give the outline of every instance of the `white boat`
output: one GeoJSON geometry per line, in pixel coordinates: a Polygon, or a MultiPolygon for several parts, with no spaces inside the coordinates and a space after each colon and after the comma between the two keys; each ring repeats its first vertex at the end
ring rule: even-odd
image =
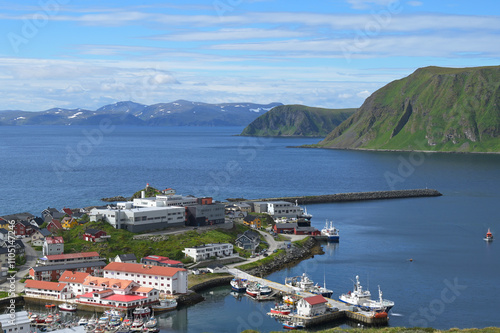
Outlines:
{"type": "Polygon", "coordinates": [[[145,307],[139,306],[140,307],[136,307],[133,312],[134,317],[138,316],[142,317],[149,316],[151,312],[151,310],[149,307],[145,307]]]}
{"type": "Polygon", "coordinates": [[[136,317],[132,323],[130,327],[130,330],[135,331],[142,331],[143,329],[144,323],[142,318],[140,317],[136,317]]]}
{"type": "Polygon", "coordinates": [[[67,303],[63,303],[58,306],[61,311],[64,311],[75,312],[77,309],[76,305],[71,304],[67,303]]]}
{"type": "Polygon", "coordinates": [[[157,312],[157,313],[169,311],[174,310],[177,306],[178,305],[176,299],[160,299],[160,303],[152,306],[153,311],[157,312]]]}
{"type": "Polygon", "coordinates": [[[246,279],[235,278],[230,281],[230,284],[233,291],[240,292],[245,292],[246,288],[248,284],[248,280],[246,279]]]}
{"type": "Polygon", "coordinates": [[[325,226],[321,231],[321,234],[322,236],[326,236],[328,241],[331,242],[339,242],[339,230],[333,226],[333,222],[331,220],[329,224],[327,220],[325,226]]]}
{"type": "Polygon", "coordinates": [[[339,298],[340,301],[345,303],[359,308],[366,311],[384,312],[388,313],[393,306],[394,306],[394,302],[389,300],[384,300],[382,297],[382,293],[379,285],[379,300],[371,300],[371,294],[369,290],[364,290],[359,281],[359,276],[356,276],[356,281],[354,284],[354,289],[352,292],[350,291],[346,294],[342,294],[339,298]]]}
{"type": "Polygon", "coordinates": [[[153,328],[157,326],[157,319],[153,316],[152,316],[144,323],[144,327],[149,328],[153,328]]]}
{"type": "Polygon", "coordinates": [[[488,231],[485,238],[483,239],[488,242],[493,241],[493,236],[489,228],[488,227],[488,231]]]}
{"type": "Polygon", "coordinates": [[[78,325],[80,326],[84,326],[88,325],[89,322],[88,321],[85,317],[83,317],[78,321],[78,325]]]}
{"type": "Polygon", "coordinates": [[[291,288],[295,291],[299,291],[297,292],[304,291],[309,292],[313,287],[314,289],[314,282],[308,277],[306,273],[303,273],[302,276],[290,277],[285,278],[285,285],[291,288]]]}
{"type": "Polygon", "coordinates": [[[257,283],[247,286],[246,291],[247,294],[253,297],[263,296],[268,295],[272,293],[272,289],[269,286],[260,284],[261,283],[257,283]]]}

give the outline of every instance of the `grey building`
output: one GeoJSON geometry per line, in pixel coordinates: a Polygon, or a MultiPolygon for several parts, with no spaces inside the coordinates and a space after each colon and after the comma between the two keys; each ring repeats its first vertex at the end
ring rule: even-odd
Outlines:
{"type": "Polygon", "coordinates": [[[216,204],[207,204],[201,205],[201,204],[186,206],[186,225],[193,226],[202,226],[209,225],[220,224],[225,222],[225,204],[214,203],[216,204]]]}

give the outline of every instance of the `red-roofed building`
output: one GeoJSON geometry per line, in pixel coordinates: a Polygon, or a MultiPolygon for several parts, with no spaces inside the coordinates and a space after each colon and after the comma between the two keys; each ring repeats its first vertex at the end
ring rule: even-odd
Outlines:
{"type": "Polygon", "coordinates": [[[73,213],[71,209],[67,208],[63,208],[63,212],[69,216],[70,218],[73,214],[73,213]]]}
{"type": "Polygon", "coordinates": [[[30,224],[30,222],[23,220],[18,220],[14,225],[13,231],[16,236],[24,237],[28,237],[32,235],[35,231],[36,230],[33,225],[30,224]]]}
{"type": "Polygon", "coordinates": [[[59,282],[67,284],[68,288],[72,293],[74,295],[81,295],[84,293],[83,284],[85,280],[90,274],[85,272],[80,272],[66,271],[59,277],[59,282]]]}
{"type": "Polygon", "coordinates": [[[141,263],[148,265],[160,266],[167,267],[173,267],[182,268],[185,266],[182,262],[175,260],[170,259],[167,257],[152,255],[149,256],[141,258],[141,263]]]}
{"type": "Polygon", "coordinates": [[[88,228],[85,232],[83,236],[84,241],[95,242],[100,242],[105,241],[109,238],[110,238],[105,231],[96,229],[88,228]]]}
{"type": "Polygon", "coordinates": [[[107,265],[104,269],[104,277],[111,278],[124,279],[134,281],[144,287],[151,287],[159,290],[167,294],[183,294],[187,293],[187,270],[183,268],[166,267],[140,264],[114,262],[107,265]]]}
{"type": "Polygon", "coordinates": [[[327,309],[327,305],[328,301],[324,297],[320,295],[315,295],[317,296],[313,296],[300,299],[297,304],[297,314],[300,316],[313,316],[325,313],[327,309]]]}
{"type": "Polygon", "coordinates": [[[61,264],[90,262],[94,262],[103,260],[105,259],[101,258],[97,252],[83,252],[81,253],[55,254],[56,255],[46,255],[39,260],[39,264],[44,265],[52,265],[61,264]]]}
{"type": "Polygon", "coordinates": [[[53,219],[48,223],[47,228],[51,233],[53,233],[60,229],[62,229],[62,225],[59,219],[53,219]]]}
{"type": "Polygon", "coordinates": [[[140,305],[148,305],[157,302],[159,298],[159,291],[154,288],[141,287],[138,283],[128,280],[109,278],[101,278],[90,276],[88,276],[83,283],[84,294],[77,297],[79,302],[82,303],[127,309],[135,308],[140,305]]]}
{"type": "Polygon", "coordinates": [[[46,237],[42,248],[42,252],[44,256],[49,255],[55,255],[64,253],[64,242],[63,237],[58,236],[56,237],[46,237]]]}
{"type": "Polygon", "coordinates": [[[64,299],[71,298],[71,293],[68,289],[66,283],[53,282],[32,280],[28,279],[25,283],[24,291],[26,296],[31,297],[48,297],[54,297],[58,299],[64,299]]]}

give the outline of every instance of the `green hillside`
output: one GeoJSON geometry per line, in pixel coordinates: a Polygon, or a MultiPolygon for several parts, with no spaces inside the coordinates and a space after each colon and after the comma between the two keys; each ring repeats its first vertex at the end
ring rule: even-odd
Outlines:
{"type": "Polygon", "coordinates": [[[336,127],[354,113],[357,109],[328,109],[311,107],[300,105],[284,105],[275,107],[255,120],[242,131],[241,136],[295,136],[324,137],[336,127]]]}
{"type": "Polygon", "coordinates": [[[391,82],[368,97],[359,110],[329,134],[318,146],[329,148],[351,148],[444,151],[469,152],[500,152],[500,70],[500,66],[465,68],[458,69],[452,68],[428,67],[419,69],[405,78],[391,82]]]}

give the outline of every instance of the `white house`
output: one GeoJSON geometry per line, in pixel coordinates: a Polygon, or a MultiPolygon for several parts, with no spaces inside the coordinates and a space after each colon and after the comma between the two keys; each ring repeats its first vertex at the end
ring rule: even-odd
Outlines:
{"type": "Polygon", "coordinates": [[[14,314],[9,313],[1,314],[0,317],[0,327],[3,332],[28,333],[31,332],[30,324],[30,320],[28,317],[27,311],[21,311],[14,314]]]}
{"type": "Polygon", "coordinates": [[[185,206],[194,205],[198,203],[198,198],[190,196],[174,195],[157,195],[156,197],[144,198],[137,198],[133,199],[133,207],[159,207],[180,206],[185,206]]]}
{"type": "Polygon", "coordinates": [[[58,281],[67,285],[69,291],[75,296],[84,294],[83,284],[85,280],[90,274],[85,272],[81,272],[65,271],[61,276],[58,281]]]}
{"type": "Polygon", "coordinates": [[[120,203],[116,207],[98,208],[93,208],[89,214],[91,221],[103,220],[107,222],[117,229],[123,229],[135,232],[139,232],[165,228],[175,226],[185,226],[185,208],[176,206],[162,207],[145,207],[133,208],[132,202],[126,202],[120,203]]]}
{"type": "Polygon", "coordinates": [[[302,208],[289,202],[283,201],[273,201],[271,202],[267,202],[267,212],[274,217],[287,217],[289,218],[301,216],[304,212],[302,208]]]}
{"type": "Polygon", "coordinates": [[[111,260],[112,262],[131,263],[137,263],[137,259],[135,255],[136,254],[131,253],[129,254],[121,254],[114,257],[115,258],[111,260]]]}
{"type": "Polygon", "coordinates": [[[43,242],[42,252],[44,256],[50,255],[54,255],[63,254],[64,252],[64,242],[63,237],[58,236],[56,237],[45,237],[44,244],[43,242]]]}
{"type": "Polygon", "coordinates": [[[187,270],[182,268],[155,266],[136,263],[126,263],[114,262],[107,265],[104,269],[104,278],[113,278],[133,281],[144,287],[151,287],[157,289],[162,292],[168,294],[183,294],[187,293],[187,270]]]}
{"type": "Polygon", "coordinates": [[[125,309],[130,309],[142,305],[147,305],[159,301],[159,290],[154,288],[141,286],[137,283],[128,279],[102,278],[88,276],[83,283],[84,293],[78,297],[78,302],[81,303],[101,305],[125,309]]]}
{"type": "Polygon", "coordinates": [[[28,279],[25,283],[24,291],[26,296],[37,297],[48,297],[61,300],[71,298],[71,292],[66,284],[66,283],[53,282],[45,281],[32,280],[28,279]]]}
{"type": "Polygon", "coordinates": [[[210,259],[211,257],[215,257],[220,258],[230,256],[233,254],[233,245],[228,243],[216,243],[212,244],[207,244],[199,246],[189,248],[185,248],[182,252],[187,256],[191,257],[196,262],[198,261],[210,259]]]}
{"type": "Polygon", "coordinates": [[[327,305],[328,301],[324,297],[320,295],[315,295],[317,296],[313,296],[300,299],[297,304],[297,314],[301,316],[313,316],[323,314],[327,311],[327,305]]]}

